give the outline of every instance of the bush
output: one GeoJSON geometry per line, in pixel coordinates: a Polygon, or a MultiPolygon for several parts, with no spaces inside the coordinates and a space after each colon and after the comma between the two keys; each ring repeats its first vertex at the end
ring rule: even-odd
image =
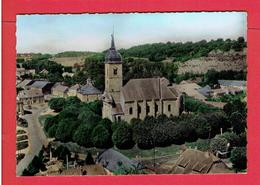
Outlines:
{"type": "Polygon", "coordinates": [[[230,148],[232,148],[238,146],[239,146],[240,141],[240,137],[236,134],[231,132],[227,132],[223,133],[220,137],[221,137],[225,138],[228,142],[229,144],[230,142],[230,148]]]}
{"type": "Polygon", "coordinates": [[[226,152],[227,150],[227,146],[228,142],[225,138],[220,136],[221,135],[217,135],[216,137],[211,140],[210,147],[213,153],[217,153],[218,151],[222,152],[226,152]]]}
{"type": "Polygon", "coordinates": [[[24,149],[28,147],[28,141],[22,141],[18,143],[16,143],[16,150],[20,150],[24,149]]]}
{"type": "Polygon", "coordinates": [[[236,147],[238,148],[234,148],[231,152],[231,155],[230,160],[233,164],[233,168],[239,171],[242,170],[246,169],[247,168],[247,164],[246,149],[245,147],[236,147]]]}
{"type": "Polygon", "coordinates": [[[17,136],[16,141],[18,141],[27,140],[28,138],[28,136],[26,135],[20,135],[22,136],[17,136]]]}

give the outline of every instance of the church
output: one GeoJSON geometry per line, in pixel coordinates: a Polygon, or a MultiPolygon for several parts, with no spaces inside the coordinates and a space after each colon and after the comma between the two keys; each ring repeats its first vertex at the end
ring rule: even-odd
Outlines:
{"type": "Polygon", "coordinates": [[[171,85],[169,81],[165,78],[157,77],[152,78],[130,79],[123,87],[123,64],[122,57],[116,49],[114,39],[114,35],[112,34],[111,46],[106,55],[105,60],[105,90],[102,96],[103,106],[102,114],[103,118],[108,118],[112,121],[117,121],[124,120],[129,122],[134,118],[144,119],[147,116],[153,116],[155,117],[159,115],[164,114],[168,116],[178,116],[181,112],[181,106],[182,98],[181,93],[177,90],[175,86],[171,85]]]}

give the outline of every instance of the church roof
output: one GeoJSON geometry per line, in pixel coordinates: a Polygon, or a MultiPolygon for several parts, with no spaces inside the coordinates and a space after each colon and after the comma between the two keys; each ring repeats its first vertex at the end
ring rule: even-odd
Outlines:
{"type": "Polygon", "coordinates": [[[176,100],[178,95],[173,89],[168,86],[168,81],[164,78],[144,78],[142,79],[133,79],[129,80],[127,84],[122,88],[122,93],[124,98],[126,102],[132,101],[147,100],[152,100],[152,99],[156,100],[160,99],[167,100],[176,100]]]}
{"type": "Polygon", "coordinates": [[[106,55],[105,58],[105,63],[115,63],[115,64],[120,63],[122,62],[122,58],[121,55],[116,49],[114,41],[114,36],[112,33],[111,38],[112,36],[111,45],[111,46],[109,50],[108,50],[106,55]]]}

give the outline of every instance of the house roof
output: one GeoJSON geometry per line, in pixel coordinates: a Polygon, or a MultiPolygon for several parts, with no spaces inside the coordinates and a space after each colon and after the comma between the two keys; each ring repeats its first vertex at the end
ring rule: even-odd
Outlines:
{"type": "Polygon", "coordinates": [[[101,94],[103,93],[92,85],[91,84],[87,84],[79,88],[79,91],[78,91],[80,94],[87,95],[101,94]]]}
{"type": "Polygon", "coordinates": [[[123,109],[122,111],[122,107],[120,103],[116,103],[112,110],[113,111],[113,115],[120,115],[124,114],[123,109]]]}
{"type": "Polygon", "coordinates": [[[37,88],[43,89],[41,88],[43,88],[51,82],[45,81],[35,81],[34,83],[30,85],[30,87],[37,88]]]}
{"type": "Polygon", "coordinates": [[[201,88],[201,86],[200,86],[196,83],[189,83],[185,81],[181,81],[183,82],[177,85],[177,89],[181,92],[187,94],[187,95],[195,98],[200,100],[204,100],[207,98],[197,90],[201,88]]]}
{"type": "Polygon", "coordinates": [[[173,168],[172,173],[177,174],[199,174],[212,173],[211,169],[214,167],[214,171],[218,171],[220,173],[227,173],[232,171],[225,165],[223,161],[222,161],[217,157],[211,153],[207,152],[203,152],[198,150],[192,149],[186,149],[181,155],[178,159],[176,163],[176,166],[173,168]]]}
{"type": "Polygon", "coordinates": [[[59,84],[55,86],[52,88],[53,91],[66,92],[69,88],[66,86],[59,84]]]}
{"type": "Polygon", "coordinates": [[[119,152],[111,148],[104,151],[97,156],[96,161],[97,163],[101,163],[105,168],[112,172],[114,172],[120,169],[119,163],[122,163],[122,166],[129,169],[130,168],[136,168],[140,169],[143,167],[137,161],[131,160],[119,152]]]}
{"type": "Polygon", "coordinates": [[[245,87],[247,83],[247,81],[232,80],[218,80],[219,85],[226,86],[240,86],[245,87]]]}
{"type": "Polygon", "coordinates": [[[32,80],[26,79],[22,81],[22,82],[17,85],[17,87],[25,88],[23,87],[27,86],[31,85],[34,81],[32,80]]]}
{"type": "Polygon", "coordinates": [[[177,99],[177,96],[175,92],[170,88],[167,86],[169,85],[167,79],[163,78],[144,78],[142,79],[132,79],[128,81],[128,82],[122,89],[123,96],[126,102],[129,101],[149,100],[156,99],[165,99],[163,100],[170,99],[177,99]]]}
{"type": "Polygon", "coordinates": [[[77,90],[81,87],[80,86],[79,84],[76,84],[72,86],[68,89],[71,90],[77,90]]]}
{"type": "Polygon", "coordinates": [[[26,90],[20,91],[17,97],[19,98],[17,99],[30,98],[39,97],[44,96],[42,92],[40,91],[42,90],[36,89],[28,89],[30,90],[26,90]]]}
{"type": "Polygon", "coordinates": [[[205,86],[201,88],[197,89],[198,92],[205,96],[208,96],[211,91],[212,93],[212,90],[210,86],[208,85],[205,86]]]}

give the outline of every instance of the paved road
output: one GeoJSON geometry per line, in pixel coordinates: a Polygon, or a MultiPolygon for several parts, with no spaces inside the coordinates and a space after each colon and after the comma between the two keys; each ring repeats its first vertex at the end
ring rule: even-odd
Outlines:
{"type": "Polygon", "coordinates": [[[32,114],[27,114],[22,117],[28,121],[28,129],[27,127],[28,132],[29,142],[29,150],[28,152],[25,156],[18,164],[16,168],[16,175],[21,175],[23,171],[29,164],[36,154],[37,156],[43,145],[47,146],[48,145],[48,141],[46,136],[39,122],[39,119],[38,119],[41,113],[47,108],[47,104],[43,104],[41,105],[37,105],[33,106],[32,110],[32,114]]]}

